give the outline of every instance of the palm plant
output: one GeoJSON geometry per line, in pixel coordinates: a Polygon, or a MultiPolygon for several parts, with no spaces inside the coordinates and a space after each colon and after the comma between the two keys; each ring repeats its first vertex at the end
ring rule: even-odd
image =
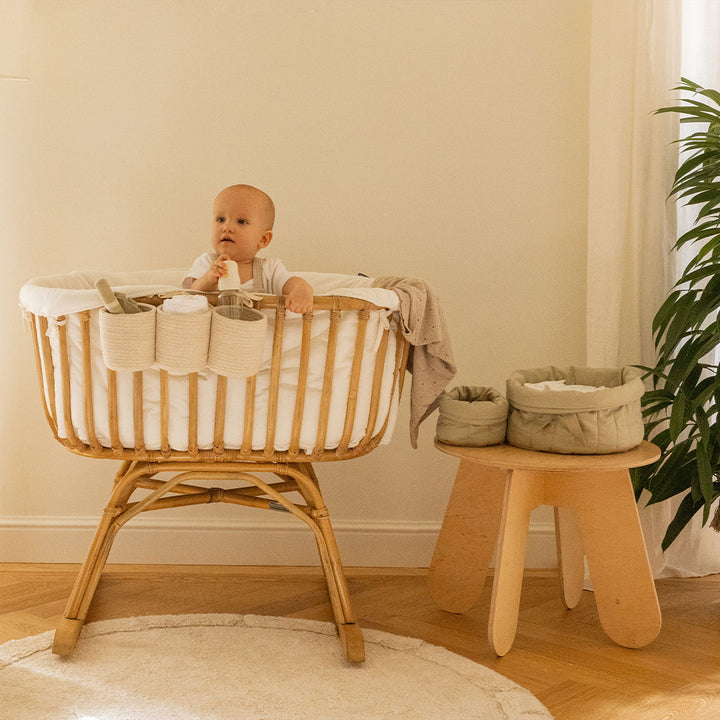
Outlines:
{"type": "MultiPolygon", "coordinates": [[[[686,524],[702,509],[704,525],[709,521],[712,506],[720,496],[720,381],[717,350],[720,344],[720,206],[720,93],[683,78],[677,90],[691,95],[681,97],[677,105],[660,109],[656,113],[678,113],[680,123],[693,123],[692,133],[679,141],[682,161],[675,176],[671,194],[679,202],[698,207],[694,226],[677,239],[674,249],[687,248],[692,254],[674,288],[656,314],[653,323],[656,365],[643,368],[652,380],[652,387],[643,398],[643,413],[646,419],[646,437],[661,448],[661,459],[654,465],[635,471],[633,477],[637,496],[644,489],[650,493],[649,505],[685,493],[663,539],[663,551],[671,544],[686,524]]],[[[719,510],[710,524],[720,530],[719,510]]]]}

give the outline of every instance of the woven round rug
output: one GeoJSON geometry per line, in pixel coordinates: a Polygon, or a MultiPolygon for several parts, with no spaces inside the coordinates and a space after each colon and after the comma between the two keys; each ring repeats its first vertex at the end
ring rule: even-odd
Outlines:
{"type": "Polygon", "coordinates": [[[548,720],[552,715],[531,693],[492,670],[424,641],[365,629],[366,663],[356,665],[345,662],[332,623],[262,616],[211,614],[207,615],[153,616],[95,622],[85,627],[74,654],[66,659],[51,654],[52,632],[0,645],[0,694],[4,717],[20,720],[311,720],[548,720]]]}

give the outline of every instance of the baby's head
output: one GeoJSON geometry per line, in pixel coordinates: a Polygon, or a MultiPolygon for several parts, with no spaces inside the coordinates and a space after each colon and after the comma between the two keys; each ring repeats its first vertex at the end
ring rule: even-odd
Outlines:
{"type": "Polygon", "coordinates": [[[252,260],[258,251],[270,243],[275,216],[275,208],[272,200],[266,193],[252,186],[240,184],[227,187],[218,194],[213,205],[213,217],[212,240],[213,249],[220,255],[226,255],[237,262],[247,262],[252,260]]]}

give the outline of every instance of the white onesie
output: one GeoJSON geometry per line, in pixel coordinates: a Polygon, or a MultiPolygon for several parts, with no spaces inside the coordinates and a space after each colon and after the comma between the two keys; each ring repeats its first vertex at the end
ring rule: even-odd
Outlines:
{"type": "MultiPolygon", "coordinates": [[[[280,295],[285,284],[292,276],[278,258],[259,258],[255,257],[253,268],[253,278],[241,285],[241,289],[252,292],[262,292],[271,294],[280,295]],[[258,274],[258,265],[260,270],[258,274]]],[[[214,253],[205,253],[196,259],[188,272],[188,278],[196,279],[205,274],[212,264],[219,256],[214,253]]]]}

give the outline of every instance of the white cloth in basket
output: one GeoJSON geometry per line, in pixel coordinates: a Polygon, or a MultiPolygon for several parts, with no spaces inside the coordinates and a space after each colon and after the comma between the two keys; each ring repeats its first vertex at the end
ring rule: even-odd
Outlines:
{"type": "Polygon", "coordinates": [[[568,385],[564,379],[562,380],[549,380],[536,383],[525,383],[525,387],[540,391],[548,390],[555,391],[567,391],[590,392],[607,389],[605,386],[577,385],[579,384],[568,385]]]}
{"type": "Polygon", "coordinates": [[[207,311],[208,306],[208,302],[206,297],[202,295],[178,295],[167,299],[163,301],[162,308],[164,312],[183,314],[190,314],[207,311]]]}

